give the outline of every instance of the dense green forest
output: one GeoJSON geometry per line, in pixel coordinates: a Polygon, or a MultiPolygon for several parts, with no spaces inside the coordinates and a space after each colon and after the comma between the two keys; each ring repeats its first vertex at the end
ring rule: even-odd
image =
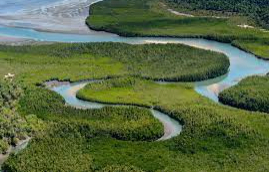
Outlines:
{"type": "Polygon", "coordinates": [[[107,107],[100,109],[89,110],[77,109],[69,106],[65,106],[64,101],[61,96],[44,88],[27,87],[24,96],[20,99],[19,106],[20,104],[19,112],[22,114],[36,114],[45,123],[42,132],[37,133],[31,141],[29,148],[21,152],[19,156],[14,156],[2,168],[8,171],[30,171],[34,169],[41,171],[91,171],[94,167],[91,153],[87,151],[91,149],[91,140],[101,138],[113,139],[128,141],[155,141],[163,135],[163,126],[158,120],[154,118],[149,110],[141,108],[131,107],[107,107]]]}
{"type": "Polygon", "coordinates": [[[244,79],[239,84],[220,93],[219,98],[222,103],[240,108],[249,110],[254,111],[258,111],[265,112],[269,113],[269,77],[267,76],[262,77],[260,76],[255,76],[244,79]]]}
{"type": "MultiPolygon", "coordinates": [[[[141,171],[236,171],[256,171],[257,169],[268,170],[268,155],[263,152],[269,152],[268,116],[258,113],[251,113],[222,106],[214,103],[196,93],[191,83],[165,84],[161,85],[150,80],[145,80],[141,77],[133,77],[133,70],[127,68],[131,61],[134,69],[142,66],[137,59],[152,60],[156,55],[156,63],[163,63],[165,56],[169,57],[171,52],[179,53],[171,57],[171,63],[176,63],[178,72],[188,64],[188,59],[182,59],[193,51],[198,53],[193,55],[190,61],[197,60],[187,68],[191,75],[202,63],[204,70],[221,59],[226,62],[228,58],[221,54],[178,45],[131,45],[111,43],[96,43],[92,44],[59,44],[36,46],[26,46],[18,47],[0,46],[0,75],[4,77],[8,72],[16,74],[13,80],[20,83],[22,93],[16,102],[17,112],[24,117],[35,116],[38,120],[42,120],[42,124],[30,124],[38,132],[34,132],[27,148],[9,158],[2,167],[9,171],[30,171],[34,169],[41,171],[104,171],[110,169],[141,171]],[[76,109],[65,105],[63,98],[57,94],[40,86],[44,81],[55,79],[76,81],[84,79],[101,78],[118,77],[87,86],[78,96],[99,101],[152,106],[163,111],[184,124],[183,133],[172,139],[161,142],[153,142],[163,134],[163,126],[151,114],[149,110],[139,108],[109,107],[101,109],[91,110],[76,109]],[[134,54],[129,55],[128,50],[134,54]],[[185,53],[182,58],[180,53],[185,53]],[[249,166],[250,161],[253,165],[249,166]],[[156,54],[155,51],[162,55],[156,54]]],[[[173,72],[168,65],[159,70],[167,70],[173,72]]],[[[147,65],[148,70],[143,73],[156,71],[147,65]]]]}
{"type": "MultiPolygon", "coordinates": [[[[121,43],[77,43],[67,44],[60,43],[48,45],[11,46],[0,45],[0,79],[9,73],[15,76],[0,82],[0,152],[4,154],[9,147],[30,136],[31,138],[27,147],[17,153],[12,153],[1,168],[9,172],[40,171],[79,172],[83,171],[112,172],[151,172],[158,171],[167,172],[236,171],[269,171],[269,115],[259,112],[251,112],[218,104],[197,93],[194,84],[188,81],[198,81],[217,77],[227,73],[230,65],[228,58],[223,54],[199,49],[183,45],[169,44],[162,45],[158,44],[132,45],[121,43]],[[46,81],[68,81],[73,82],[91,79],[103,79],[98,82],[89,83],[76,94],[81,100],[126,105],[113,107],[109,106],[99,109],[83,109],[69,106],[60,95],[44,86],[46,81]],[[165,113],[182,124],[182,132],[173,138],[162,141],[156,141],[165,134],[164,127],[152,114],[150,109],[145,107],[150,107],[165,113]],[[179,81],[171,83],[155,82],[160,81],[179,81]],[[127,105],[138,105],[131,108],[127,105]]],[[[245,29],[237,26],[251,21],[245,18],[246,14],[263,26],[268,25],[268,1],[254,0],[245,1],[179,0],[105,0],[91,6],[90,15],[86,22],[92,29],[109,31],[126,36],[148,36],[191,37],[212,39],[227,42],[252,52],[264,58],[269,58],[268,45],[269,34],[259,28],[245,29]],[[215,12],[221,10],[223,15],[229,14],[229,18],[199,17],[189,17],[172,14],[167,8],[192,10],[196,9],[215,12]]],[[[268,112],[269,86],[268,76],[261,77],[256,76],[242,80],[239,85],[226,90],[220,94],[220,101],[230,105],[255,111],[268,112]]]]}
{"type": "Polygon", "coordinates": [[[91,135],[96,136],[106,135],[110,135],[115,138],[122,140],[155,140],[163,135],[163,128],[161,124],[157,119],[153,118],[150,111],[142,108],[121,107],[117,108],[108,107],[100,109],[88,110],[79,109],[68,106],[65,106],[64,100],[62,99],[60,95],[48,90],[37,88],[27,90],[24,97],[20,101],[20,110],[22,114],[35,114],[42,119],[46,121],[46,120],[58,122],[59,121],[74,123],[74,127],[76,126],[78,127],[78,131],[82,130],[83,134],[90,136],[91,135]],[[83,129],[90,130],[88,133],[83,129]]]}
{"type": "Polygon", "coordinates": [[[257,23],[265,27],[269,28],[269,1],[267,0],[166,0],[167,2],[176,7],[178,6],[181,8],[187,8],[187,9],[192,11],[203,10],[215,11],[219,13],[229,13],[249,16],[257,21],[257,23]]]}
{"type": "MultiPolygon", "coordinates": [[[[10,83],[4,83],[4,90],[18,90],[19,94],[11,102],[16,107],[7,109],[13,109],[23,126],[27,128],[27,132],[14,132],[5,145],[11,144],[23,135],[32,135],[31,140],[26,148],[17,154],[12,154],[4,164],[3,169],[7,171],[78,171],[118,171],[122,172],[137,171],[162,171],[166,172],[177,171],[195,172],[206,171],[269,171],[269,124],[269,116],[259,112],[250,112],[221,105],[213,102],[195,92],[193,84],[184,82],[160,84],[152,80],[181,81],[196,81],[216,77],[228,72],[229,62],[226,56],[222,54],[181,45],[168,44],[164,45],[131,45],[119,43],[85,43],[83,44],[59,44],[15,47],[7,46],[0,46],[0,77],[5,76],[9,72],[15,74],[14,81],[10,83]],[[101,82],[88,84],[85,88],[78,92],[77,97],[86,100],[109,103],[128,104],[151,107],[166,113],[183,124],[183,129],[180,135],[165,141],[155,141],[164,134],[162,124],[152,116],[149,109],[134,107],[107,107],[100,109],[79,109],[66,105],[62,97],[54,92],[42,86],[44,82],[50,80],[63,80],[73,82],[87,79],[106,79],[101,82]]],[[[241,18],[222,18],[198,17],[188,18],[172,14],[167,10],[168,6],[162,6],[164,1],[146,0],[106,0],[91,6],[92,16],[87,19],[87,24],[91,27],[98,30],[105,30],[129,36],[146,36],[199,37],[219,40],[235,44],[258,54],[264,57],[268,57],[267,46],[269,35],[258,28],[253,30],[240,28],[236,25],[241,23],[241,18]]],[[[6,96],[18,91],[2,91],[6,96]]],[[[21,129],[19,123],[14,130],[21,129]]]]}
{"type": "Polygon", "coordinates": [[[113,170],[128,171],[190,171],[217,171],[221,170],[228,171],[236,169],[254,171],[259,168],[267,171],[267,155],[263,153],[268,151],[268,127],[264,124],[268,122],[268,117],[258,113],[254,115],[243,111],[231,109],[215,104],[195,93],[191,84],[182,83],[161,85],[151,81],[128,77],[108,80],[98,83],[91,84],[84,89],[90,94],[82,94],[96,100],[108,102],[118,102],[154,106],[165,111],[176,119],[184,123],[184,130],[178,137],[162,142],[149,142],[163,133],[162,126],[147,111],[139,108],[114,108],[110,107],[97,110],[89,110],[75,109],[64,105],[63,99],[55,93],[44,88],[27,87],[24,95],[19,101],[20,106],[19,110],[21,114],[35,114],[47,124],[43,130],[35,135],[27,148],[16,155],[11,156],[8,161],[4,164],[3,168],[10,171],[30,171],[35,168],[41,171],[105,171],[109,169],[113,170]],[[254,160],[248,157],[255,158],[253,166],[245,165],[254,160]],[[265,159],[259,159],[262,155],[265,159]],[[205,162],[209,165],[204,166],[205,162]]]}
{"type": "MultiPolygon", "coordinates": [[[[268,43],[269,35],[268,31],[262,29],[253,23],[254,22],[247,17],[239,15],[233,15],[227,18],[207,17],[202,16],[192,17],[188,17],[171,13],[168,9],[172,8],[176,10],[181,6],[172,2],[173,5],[167,1],[151,0],[107,0],[91,5],[90,14],[86,21],[89,27],[95,30],[99,30],[111,32],[124,36],[151,36],[186,37],[190,37],[211,39],[223,42],[227,42],[253,53],[263,58],[269,58],[269,54],[267,50],[269,49],[268,43]],[[254,25],[256,28],[243,28],[238,26],[243,24],[254,25]]],[[[265,16],[269,14],[266,13],[265,16]]]]}

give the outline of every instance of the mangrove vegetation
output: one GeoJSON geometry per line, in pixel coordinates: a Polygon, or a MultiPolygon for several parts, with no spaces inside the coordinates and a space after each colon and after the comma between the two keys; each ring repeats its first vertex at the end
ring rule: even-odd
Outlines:
{"type": "Polygon", "coordinates": [[[244,17],[244,15],[233,15],[228,17],[223,14],[224,16],[219,17],[203,16],[190,17],[183,15],[178,15],[171,13],[168,9],[172,9],[177,10],[177,7],[179,7],[179,14],[186,11],[180,11],[182,8],[186,6],[193,9],[197,6],[199,7],[200,2],[204,5],[210,4],[218,6],[219,2],[223,4],[223,6],[230,3],[236,8],[237,8],[236,4],[243,8],[247,5],[251,6],[251,8],[257,10],[257,13],[251,13],[250,11],[246,11],[242,14],[255,15],[261,15],[264,17],[253,17],[264,26],[268,24],[266,17],[267,13],[258,12],[260,6],[262,10],[269,11],[266,5],[267,1],[239,1],[224,1],[220,0],[216,1],[207,1],[209,3],[202,3],[206,1],[192,1],[178,0],[179,1],[165,0],[161,1],[155,0],[106,0],[92,5],[90,11],[90,15],[86,21],[90,28],[97,30],[102,30],[119,34],[125,36],[154,36],[185,37],[190,37],[211,39],[223,42],[233,43],[234,45],[251,52],[263,58],[269,58],[268,47],[269,32],[256,25],[249,17],[244,17]],[[250,28],[239,27],[247,25],[253,26],[250,28]]]}
{"type": "MultiPolygon", "coordinates": [[[[24,149],[11,155],[1,168],[6,171],[75,171],[98,171],[102,172],[113,171],[127,172],[156,171],[168,172],[175,171],[192,172],[209,171],[269,171],[269,115],[259,112],[251,112],[222,105],[214,102],[196,92],[192,81],[199,81],[217,77],[227,73],[230,65],[228,57],[224,54],[177,44],[154,44],[132,45],[121,43],[59,43],[50,45],[0,46],[0,77],[13,76],[0,82],[0,145],[1,153],[5,153],[10,145],[15,145],[20,140],[31,137],[28,146],[24,149]],[[98,109],[87,109],[71,106],[57,93],[44,86],[46,81],[67,81],[72,83],[84,80],[97,80],[101,80],[88,84],[75,95],[80,99],[86,101],[101,102],[109,104],[120,104],[125,106],[108,106],[98,109]],[[150,107],[165,113],[183,125],[183,130],[179,135],[164,141],[156,141],[165,134],[164,127],[151,113],[150,107]],[[160,82],[162,81],[179,81],[175,83],[160,82]]],[[[149,36],[194,37],[212,39],[230,43],[252,52],[265,58],[269,57],[268,48],[268,33],[261,30],[257,24],[253,29],[237,27],[244,22],[255,24],[253,20],[266,24],[264,19],[256,20],[256,18],[246,19],[242,11],[233,11],[229,18],[200,17],[188,17],[174,14],[167,9],[184,1],[131,0],[106,0],[92,5],[90,11],[91,15],[87,20],[87,24],[93,29],[113,32],[126,36],[149,36]]],[[[267,112],[267,93],[268,77],[252,77],[242,81],[239,85],[220,93],[220,98],[224,103],[246,107],[251,110],[267,112]]],[[[243,10],[247,5],[240,1],[243,10]]],[[[250,7],[257,2],[251,1],[250,7]]]]}
{"type": "Polygon", "coordinates": [[[191,11],[197,14],[197,12],[210,14],[227,15],[225,16],[236,15],[247,16],[256,21],[256,23],[265,27],[269,28],[269,1],[267,0],[166,0],[169,4],[171,6],[182,9],[191,11]]]}
{"type": "Polygon", "coordinates": [[[257,111],[269,113],[269,77],[267,76],[254,76],[242,80],[239,84],[228,89],[219,94],[219,99],[220,101],[225,104],[236,107],[253,111],[257,111]]]}
{"type": "Polygon", "coordinates": [[[58,44],[39,46],[28,46],[16,47],[0,46],[1,55],[0,60],[6,66],[1,70],[3,73],[11,68],[15,72],[27,72],[31,77],[31,82],[38,82],[56,78],[62,80],[68,79],[73,80],[78,80],[88,78],[103,78],[130,75],[153,80],[180,81],[197,81],[220,76],[228,72],[229,62],[227,56],[215,52],[198,49],[183,45],[170,44],[164,45],[155,44],[135,45],[131,45],[120,43],[83,43],[81,44],[58,44]],[[60,76],[55,74],[60,72],[60,76]]]}

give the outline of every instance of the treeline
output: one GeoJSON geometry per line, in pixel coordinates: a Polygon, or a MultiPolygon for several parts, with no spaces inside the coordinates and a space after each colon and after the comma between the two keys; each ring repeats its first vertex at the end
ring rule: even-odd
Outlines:
{"type": "Polygon", "coordinates": [[[254,77],[250,77],[243,80],[237,85],[226,90],[220,93],[219,98],[220,102],[232,106],[248,110],[255,111],[265,112],[269,113],[269,77],[267,76],[263,77],[259,76],[252,76],[254,77]]]}
{"type": "Polygon", "coordinates": [[[267,0],[166,0],[167,2],[177,4],[182,8],[186,8],[190,10],[208,10],[221,12],[225,13],[236,13],[245,15],[250,17],[256,20],[258,24],[262,25],[268,28],[269,26],[269,1],[267,0]]]}

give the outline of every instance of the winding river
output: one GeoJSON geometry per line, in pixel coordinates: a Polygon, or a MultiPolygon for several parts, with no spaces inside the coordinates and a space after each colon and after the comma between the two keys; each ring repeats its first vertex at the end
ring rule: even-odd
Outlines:
{"type": "MultiPolygon", "coordinates": [[[[179,43],[213,51],[221,52],[225,54],[229,57],[231,66],[230,65],[229,73],[223,76],[213,79],[195,83],[195,90],[200,94],[207,97],[216,102],[218,102],[218,95],[222,90],[230,87],[238,83],[241,79],[251,75],[259,75],[266,74],[269,70],[269,61],[262,60],[257,58],[253,55],[245,52],[228,44],[212,41],[201,39],[191,39],[169,38],[131,38],[119,37],[117,36],[113,41],[117,42],[119,38],[121,43],[122,42],[133,44],[158,43],[179,43]]],[[[74,84],[67,83],[53,88],[53,90],[63,96],[67,104],[77,107],[88,108],[101,108],[108,105],[103,104],[83,101],[76,98],[76,92],[80,89],[84,87],[88,82],[79,82],[74,84]]],[[[173,137],[181,133],[182,127],[178,122],[171,118],[167,115],[155,110],[152,110],[153,115],[164,125],[165,135],[159,140],[165,140],[173,137]]]]}
{"type": "Polygon", "coordinates": [[[115,34],[108,33],[104,32],[97,32],[96,34],[92,34],[88,35],[59,33],[43,32],[30,29],[10,27],[4,26],[0,26],[0,36],[12,37],[30,39],[37,41],[64,42],[118,42],[132,44],[141,44],[158,43],[162,44],[169,43],[178,43],[187,45],[203,49],[220,52],[226,54],[230,61],[230,68],[228,74],[225,75],[218,78],[213,79],[195,83],[195,89],[198,93],[211,99],[214,101],[218,102],[218,95],[221,91],[234,85],[238,83],[242,79],[248,76],[255,75],[261,75],[265,74],[269,72],[269,61],[263,60],[258,58],[251,54],[241,50],[235,47],[230,44],[209,40],[193,38],[164,38],[158,37],[154,38],[150,37],[122,37],[115,34]]]}
{"type": "MultiPolygon", "coordinates": [[[[203,39],[187,38],[163,38],[155,37],[157,38],[145,37],[122,37],[115,34],[104,32],[98,32],[90,30],[90,33],[84,34],[69,33],[65,33],[45,32],[32,29],[32,25],[28,25],[25,22],[21,27],[17,27],[3,26],[5,25],[0,26],[0,36],[7,38],[9,37],[15,39],[29,39],[37,41],[62,42],[118,42],[132,44],[144,44],[157,43],[161,44],[172,43],[179,43],[203,49],[225,53],[230,61],[230,68],[228,74],[214,79],[194,83],[196,92],[218,103],[218,95],[221,91],[238,83],[242,79],[248,76],[255,75],[265,75],[269,70],[269,62],[258,58],[251,54],[241,50],[229,44],[203,39]]],[[[80,82],[71,84],[70,83],[54,87],[53,90],[62,95],[65,99],[67,103],[73,106],[84,108],[100,108],[107,105],[102,104],[82,101],[76,98],[76,92],[85,86],[86,82],[80,82]]],[[[153,115],[162,122],[165,128],[165,135],[159,140],[166,140],[179,134],[182,128],[182,126],[176,121],[170,118],[169,116],[158,111],[152,110],[153,115]]]]}
{"type": "MultiPolygon", "coordinates": [[[[98,82],[100,81],[95,80],[93,81],[86,81],[74,83],[64,82],[51,81],[46,83],[47,86],[54,91],[61,95],[65,100],[67,105],[73,106],[73,107],[85,109],[85,108],[90,109],[98,109],[102,108],[106,106],[125,106],[123,105],[113,105],[98,103],[88,101],[84,101],[77,98],[76,96],[77,92],[88,84],[89,83],[98,82]]],[[[169,139],[178,135],[179,135],[182,130],[182,125],[177,121],[168,116],[168,115],[156,110],[152,109],[151,108],[152,115],[162,123],[164,127],[164,134],[160,139],[159,137],[158,141],[161,141],[169,139]]]]}

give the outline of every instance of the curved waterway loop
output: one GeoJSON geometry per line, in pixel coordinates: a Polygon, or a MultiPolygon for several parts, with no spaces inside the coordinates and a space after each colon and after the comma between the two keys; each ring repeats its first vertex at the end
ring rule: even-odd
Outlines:
{"type": "MultiPolygon", "coordinates": [[[[99,81],[89,81],[73,83],[65,82],[58,82],[50,81],[52,82],[47,82],[46,85],[52,90],[56,92],[62,96],[65,100],[68,105],[78,108],[87,109],[98,109],[102,108],[106,106],[111,106],[115,107],[120,106],[126,106],[124,105],[113,105],[98,103],[88,101],[84,101],[77,98],[76,95],[78,91],[84,87],[89,83],[97,82],[99,81]]],[[[156,110],[152,109],[151,108],[152,115],[162,123],[164,127],[164,134],[160,139],[159,137],[158,141],[161,141],[169,139],[178,135],[179,135],[182,130],[182,125],[177,121],[173,119],[168,115],[156,110]]]]}

